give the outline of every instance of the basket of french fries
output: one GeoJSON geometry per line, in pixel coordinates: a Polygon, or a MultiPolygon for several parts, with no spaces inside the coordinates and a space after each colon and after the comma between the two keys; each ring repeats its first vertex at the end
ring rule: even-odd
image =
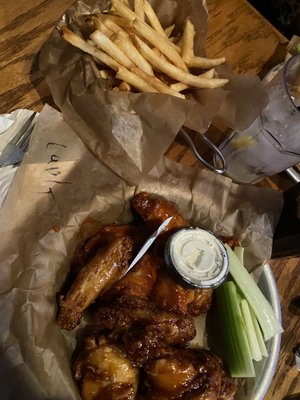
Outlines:
{"type": "Polygon", "coordinates": [[[86,4],[79,2],[66,12],[42,50],[40,64],[56,103],[63,113],[67,121],[96,155],[117,174],[131,182],[137,182],[149,172],[168,148],[180,130],[184,126],[202,134],[207,130],[213,118],[218,114],[222,117],[229,104],[230,116],[225,115],[226,124],[234,128],[252,121],[258,113],[257,97],[262,99],[260,105],[264,102],[263,90],[258,77],[236,78],[225,65],[225,57],[207,58],[202,55],[207,22],[207,11],[204,3],[191,0],[183,2],[175,1],[151,2],[147,0],[112,0],[112,2],[102,1],[86,4]],[[233,109],[252,102],[248,95],[251,87],[254,106],[246,117],[233,109]]]}

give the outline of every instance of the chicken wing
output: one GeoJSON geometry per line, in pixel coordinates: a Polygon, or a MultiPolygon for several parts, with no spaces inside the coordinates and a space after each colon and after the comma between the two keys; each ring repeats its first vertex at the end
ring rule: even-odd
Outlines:
{"type": "Polygon", "coordinates": [[[164,199],[152,196],[146,192],[141,192],[133,197],[131,203],[132,207],[142,218],[145,221],[146,225],[151,232],[155,231],[166,219],[172,216],[173,218],[157,240],[155,245],[161,250],[164,246],[169,237],[179,229],[188,226],[187,222],[184,219],[179,213],[174,205],[168,201],[164,199]]]}
{"type": "Polygon", "coordinates": [[[117,347],[108,343],[103,337],[97,341],[93,336],[86,339],[85,349],[80,354],[75,362],[73,372],[75,380],[80,381],[81,387],[81,393],[83,400],[134,400],[135,398],[138,386],[138,369],[134,367],[123,352],[117,347]]]}
{"type": "Polygon", "coordinates": [[[232,400],[236,391],[236,386],[233,380],[227,376],[224,370],[222,362],[219,357],[209,351],[205,350],[192,351],[187,349],[174,349],[172,354],[153,360],[147,362],[143,367],[146,374],[146,378],[143,391],[146,395],[146,400],[167,400],[171,399],[194,400],[232,400]]]}
{"type": "Polygon", "coordinates": [[[125,236],[114,240],[101,250],[82,268],[68,292],[66,296],[60,296],[59,301],[58,323],[63,329],[70,330],[76,327],[80,320],[82,312],[102,293],[112,287],[118,280],[122,278],[128,267],[128,262],[132,255],[132,249],[133,245],[132,240],[127,236],[125,236]]]}
{"type": "Polygon", "coordinates": [[[109,307],[103,307],[98,310],[94,317],[94,326],[95,332],[110,331],[109,335],[110,339],[121,343],[126,353],[136,365],[141,365],[147,360],[169,352],[169,346],[174,345],[181,346],[185,346],[194,338],[196,333],[194,321],[192,318],[176,314],[172,312],[166,312],[158,311],[156,307],[143,299],[131,296],[124,296],[116,300],[114,304],[109,307]]]}
{"type": "Polygon", "coordinates": [[[160,273],[149,296],[150,300],[161,310],[177,312],[184,315],[197,316],[208,311],[211,305],[213,289],[193,289],[185,288],[178,284],[165,272],[160,272],[160,273]]]}
{"type": "Polygon", "coordinates": [[[106,303],[112,301],[118,297],[125,295],[137,296],[146,299],[149,295],[157,278],[158,274],[158,270],[164,267],[164,263],[163,259],[147,253],[141,259],[133,269],[100,298],[101,303],[106,303]]]}
{"type": "Polygon", "coordinates": [[[130,225],[122,225],[113,224],[109,225],[103,226],[96,230],[92,236],[87,239],[84,243],[78,246],[75,252],[71,265],[71,271],[74,277],[76,277],[82,267],[88,262],[90,258],[94,257],[98,250],[104,247],[109,243],[117,238],[125,236],[129,236],[133,241],[134,246],[133,251],[134,253],[138,251],[142,246],[146,239],[146,234],[144,228],[140,226],[130,225]]]}

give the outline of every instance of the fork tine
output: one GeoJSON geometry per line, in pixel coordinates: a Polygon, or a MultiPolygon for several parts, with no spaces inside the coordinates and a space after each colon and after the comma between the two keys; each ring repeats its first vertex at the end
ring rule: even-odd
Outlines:
{"type": "Polygon", "coordinates": [[[28,128],[29,128],[37,113],[35,111],[28,119],[18,132],[11,141],[12,144],[17,144],[24,134],[28,128]]]}

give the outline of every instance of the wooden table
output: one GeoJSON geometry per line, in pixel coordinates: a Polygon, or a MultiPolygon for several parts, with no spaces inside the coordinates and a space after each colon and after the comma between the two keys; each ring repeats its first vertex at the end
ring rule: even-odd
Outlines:
{"type": "MultiPolygon", "coordinates": [[[[41,46],[50,33],[57,20],[66,8],[72,4],[73,0],[0,0],[1,15],[0,20],[0,67],[1,73],[0,96],[0,113],[6,113],[21,107],[40,111],[45,102],[52,104],[50,93],[38,69],[38,54],[41,46]]],[[[284,37],[244,0],[208,0],[208,7],[210,15],[207,43],[207,56],[225,56],[235,72],[242,73],[258,74],[262,77],[270,68],[283,60],[285,56],[287,41],[284,37]]],[[[282,347],[278,367],[272,383],[265,400],[300,399],[300,376],[295,367],[293,350],[300,341],[300,311],[295,302],[295,298],[300,295],[299,273],[300,269],[300,259],[295,258],[287,260],[274,260],[270,262],[277,282],[282,304],[284,333],[282,339],[282,347]]],[[[170,147],[168,156],[187,165],[192,165],[195,161],[191,153],[180,142],[170,147]]],[[[278,177],[274,180],[267,180],[263,184],[278,186],[278,177]]],[[[280,183],[289,186],[291,181],[279,179],[280,183]]]]}

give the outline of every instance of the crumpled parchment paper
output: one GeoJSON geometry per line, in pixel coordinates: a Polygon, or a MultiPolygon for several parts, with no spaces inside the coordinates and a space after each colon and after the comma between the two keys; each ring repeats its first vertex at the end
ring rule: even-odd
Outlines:
{"type": "Polygon", "coordinates": [[[46,105],[41,113],[31,137],[30,148],[18,170],[12,186],[0,211],[0,233],[1,237],[0,258],[0,335],[1,339],[0,356],[0,387],[1,399],[35,400],[50,399],[61,400],[80,399],[77,388],[73,381],[71,373],[71,356],[81,331],[80,327],[69,333],[63,332],[56,324],[56,294],[60,289],[68,272],[70,261],[76,246],[88,232],[90,220],[105,224],[118,220],[130,221],[129,202],[134,193],[144,190],[163,196],[175,203],[184,216],[191,224],[208,228],[218,234],[236,237],[245,246],[249,266],[260,264],[270,256],[273,231],[282,207],[282,199],[279,193],[270,189],[235,185],[230,179],[215,175],[205,170],[185,168],[178,164],[162,158],[147,177],[137,187],[127,183],[98,160],[64,120],[63,115],[46,105]]]}

